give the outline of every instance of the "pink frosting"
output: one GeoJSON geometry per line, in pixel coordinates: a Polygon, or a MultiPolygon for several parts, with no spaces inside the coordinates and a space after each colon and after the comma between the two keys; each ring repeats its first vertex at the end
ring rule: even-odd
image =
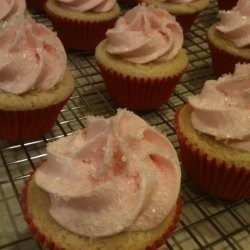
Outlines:
{"type": "Polygon", "coordinates": [[[228,145],[235,148],[250,151],[250,64],[237,64],[235,68],[234,74],[224,75],[217,80],[211,80],[206,82],[200,94],[195,96],[191,96],[188,100],[193,109],[191,116],[192,123],[195,129],[199,131],[213,136],[219,140],[223,140],[228,145]]]}
{"type": "Polygon", "coordinates": [[[89,11],[98,12],[107,12],[109,11],[115,6],[116,0],[57,0],[57,2],[59,2],[70,9],[79,12],[85,12],[89,11]]]}
{"type": "Polygon", "coordinates": [[[220,21],[217,26],[216,29],[222,32],[224,37],[232,42],[238,47],[240,48],[245,47],[250,45],[250,1],[248,0],[239,0],[236,5],[233,9],[228,11],[222,10],[219,11],[219,15],[220,21]]]}
{"type": "Polygon", "coordinates": [[[175,57],[180,50],[183,44],[183,33],[181,27],[176,21],[174,16],[163,10],[145,5],[138,5],[127,12],[124,16],[119,18],[116,23],[114,28],[107,31],[106,34],[108,42],[107,51],[112,54],[121,56],[124,59],[134,63],[142,64],[158,60],[169,60],[175,57]]]}
{"type": "Polygon", "coordinates": [[[0,24],[0,90],[1,90],[15,94],[22,94],[32,89],[45,90],[52,88],[63,77],[66,66],[66,54],[62,44],[55,34],[48,28],[42,24],[37,23],[29,17],[26,18],[19,16],[8,21],[0,24]]]}
{"type": "Polygon", "coordinates": [[[176,203],[180,188],[180,170],[176,152],[168,139],[152,128],[143,120],[131,112],[124,110],[118,110],[118,114],[108,119],[100,117],[88,117],[86,129],[75,134],[59,140],[48,145],[48,160],[43,167],[36,171],[35,179],[38,186],[47,191],[50,195],[51,205],[49,211],[52,217],[63,227],[77,234],[92,237],[99,237],[113,235],[125,231],[147,230],[153,228],[163,221],[176,203]]]}
{"type": "Polygon", "coordinates": [[[12,17],[18,15],[23,15],[26,9],[26,4],[25,0],[0,0],[0,20],[7,20],[12,17]]]}

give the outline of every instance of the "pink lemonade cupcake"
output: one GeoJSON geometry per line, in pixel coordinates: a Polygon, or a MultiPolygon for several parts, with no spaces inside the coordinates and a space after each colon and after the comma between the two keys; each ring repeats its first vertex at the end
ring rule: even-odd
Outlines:
{"type": "Polygon", "coordinates": [[[180,145],[180,155],[183,166],[192,181],[205,191],[215,196],[226,199],[236,200],[250,197],[250,100],[249,96],[250,82],[250,64],[237,64],[235,70],[234,74],[225,75],[217,80],[207,81],[199,95],[189,97],[188,103],[177,112],[175,118],[175,126],[180,145]]]}
{"type": "Polygon", "coordinates": [[[209,4],[209,0],[138,0],[138,2],[145,2],[145,3],[154,5],[156,7],[161,8],[167,11],[171,14],[175,16],[177,21],[179,22],[182,28],[184,33],[189,31],[192,25],[200,13],[202,11],[206,8],[207,8],[209,4]]]}
{"type": "Polygon", "coordinates": [[[100,41],[104,39],[106,30],[112,27],[120,14],[120,8],[116,1],[117,0],[89,0],[85,1],[71,0],[48,0],[45,5],[45,10],[63,44],[66,48],[73,49],[94,49],[100,41]]]}
{"type": "Polygon", "coordinates": [[[238,0],[217,0],[218,6],[219,9],[222,10],[230,10],[237,4],[238,0]]]}
{"type": "Polygon", "coordinates": [[[232,10],[228,11],[220,10],[219,15],[220,21],[209,28],[207,35],[208,43],[211,55],[213,69],[215,74],[219,76],[226,73],[233,73],[234,69],[236,63],[250,63],[250,1],[243,0],[239,0],[236,6],[232,10]]]}
{"type": "Polygon", "coordinates": [[[132,250],[157,249],[170,235],[175,228],[181,211],[181,203],[179,198],[181,174],[176,152],[169,140],[151,127],[143,120],[131,112],[124,110],[119,110],[117,115],[107,119],[100,117],[88,117],[85,130],[79,131],[75,134],[58,140],[49,144],[47,148],[48,160],[41,165],[26,183],[23,193],[23,207],[25,219],[36,238],[45,244],[48,248],[53,250],[92,249],[113,250],[117,249],[132,250]]]}
{"type": "Polygon", "coordinates": [[[0,21],[6,21],[12,17],[18,15],[24,15],[24,14],[26,10],[26,4],[25,0],[0,0],[0,21]]]}
{"type": "Polygon", "coordinates": [[[45,4],[47,0],[26,0],[26,1],[28,8],[32,9],[30,10],[39,11],[44,11],[44,4],[45,4]]]}
{"type": "Polygon", "coordinates": [[[108,92],[115,102],[121,106],[135,110],[150,110],[158,107],[168,100],[174,90],[176,85],[188,66],[188,58],[184,49],[182,49],[183,43],[183,33],[181,28],[173,16],[163,10],[149,6],[143,5],[138,5],[119,18],[114,27],[106,32],[107,39],[103,40],[97,47],[95,52],[96,60],[104,80],[108,92]]]}
{"type": "Polygon", "coordinates": [[[0,23],[0,58],[1,58],[0,71],[0,139],[12,141],[22,141],[37,138],[50,130],[54,124],[58,114],[73,91],[74,87],[74,82],[70,73],[66,68],[66,55],[63,47],[60,41],[52,31],[45,26],[37,23],[30,17],[17,16],[12,18],[7,22],[0,23]]]}

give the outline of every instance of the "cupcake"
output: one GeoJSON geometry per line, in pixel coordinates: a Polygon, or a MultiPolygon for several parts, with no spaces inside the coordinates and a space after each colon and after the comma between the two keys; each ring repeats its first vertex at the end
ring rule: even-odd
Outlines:
{"type": "Polygon", "coordinates": [[[232,10],[228,11],[219,11],[219,15],[220,21],[209,28],[207,35],[208,43],[211,54],[212,63],[213,69],[215,74],[219,76],[226,73],[233,73],[234,69],[236,63],[250,63],[250,2],[243,0],[239,0],[236,6],[232,10]]]}
{"type": "Polygon", "coordinates": [[[131,4],[136,5],[138,2],[138,0],[117,0],[118,3],[125,4],[131,4]]]}
{"type": "Polygon", "coordinates": [[[63,138],[49,144],[47,148],[48,160],[38,167],[25,186],[23,192],[23,207],[25,219],[36,238],[44,243],[50,249],[62,249],[66,250],[79,249],[100,249],[105,250],[124,249],[155,249],[162,244],[175,228],[179,218],[181,207],[179,196],[180,186],[180,170],[176,152],[168,139],[152,128],[143,120],[131,112],[124,110],[119,110],[116,116],[105,119],[101,117],[87,117],[86,129],[70,136],[63,138]]]}
{"type": "Polygon", "coordinates": [[[222,10],[230,10],[236,5],[238,0],[217,0],[218,6],[219,9],[222,10]]]}
{"type": "Polygon", "coordinates": [[[26,0],[26,1],[28,8],[29,8],[35,11],[44,11],[44,5],[47,0],[26,0]]]}
{"type": "Polygon", "coordinates": [[[104,80],[108,92],[115,102],[121,106],[136,110],[150,110],[158,107],[168,100],[172,93],[176,85],[186,69],[188,64],[188,59],[185,51],[182,47],[183,43],[183,33],[181,27],[176,21],[174,17],[165,11],[144,5],[138,5],[119,18],[113,29],[109,29],[106,33],[106,38],[97,47],[95,52],[96,60],[104,80]]]}
{"type": "Polygon", "coordinates": [[[94,49],[100,41],[104,39],[106,30],[113,26],[116,20],[120,14],[120,8],[115,0],[101,0],[96,1],[92,0],[82,1],[81,2],[74,0],[70,1],[62,0],[48,0],[45,5],[45,10],[63,44],[66,48],[73,49],[94,49]]]}
{"type": "Polygon", "coordinates": [[[26,4],[25,0],[9,0],[11,1],[4,0],[0,0],[0,7],[1,5],[0,12],[0,21],[6,21],[12,17],[15,16],[20,15],[24,15],[24,14],[26,10],[26,4]]]}
{"type": "Polygon", "coordinates": [[[206,8],[209,4],[209,0],[137,0],[140,2],[145,2],[145,3],[154,5],[156,7],[161,8],[176,16],[177,21],[181,24],[182,27],[184,32],[185,32],[189,31],[196,18],[197,18],[200,12],[206,8]]]}
{"type": "Polygon", "coordinates": [[[66,55],[63,47],[60,41],[52,31],[45,26],[37,23],[29,17],[18,16],[12,18],[7,22],[0,23],[0,59],[1,57],[0,69],[0,139],[12,141],[21,141],[33,139],[38,137],[49,131],[54,124],[58,114],[73,91],[74,87],[74,83],[71,75],[66,68],[66,55]]]}
{"type": "Polygon", "coordinates": [[[225,75],[217,80],[207,81],[204,86],[200,94],[189,97],[188,102],[185,106],[178,110],[175,116],[175,126],[180,145],[180,155],[183,166],[187,174],[194,183],[202,189],[212,195],[225,199],[236,200],[250,197],[250,115],[249,88],[250,90],[250,64],[237,64],[235,69],[234,74],[225,75]]]}

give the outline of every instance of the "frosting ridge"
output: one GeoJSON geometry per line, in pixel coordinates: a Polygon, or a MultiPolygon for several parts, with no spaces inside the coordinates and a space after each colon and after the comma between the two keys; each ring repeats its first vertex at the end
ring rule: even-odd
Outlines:
{"type": "Polygon", "coordinates": [[[193,109],[191,116],[191,120],[194,128],[203,133],[211,135],[220,140],[224,140],[226,144],[232,147],[248,151],[250,151],[250,97],[249,99],[250,91],[250,64],[236,64],[235,70],[234,74],[224,75],[217,80],[211,80],[206,82],[200,94],[194,96],[190,96],[188,100],[193,109]]]}
{"type": "Polygon", "coordinates": [[[141,4],[130,10],[123,16],[118,19],[114,28],[108,30],[106,34],[108,42],[107,51],[112,54],[121,56],[124,59],[131,62],[142,64],[158,60],[169,60],[173,58],[177,55],[183,44],[183,33],[181,27],[176,21],[174,16],[163,10],[141,4]]]}
{"type": "Polygon", "coordinates": [[[17,16],[6,22],[0,23],[0,58],[1,56],[0,65],[0,90],[1,90],[15,94],[22,94],[32,89],[45,90],[52,88],[56,83],[62,79],[66,68],[66,53],[60,40],[51,30],[42,24],[37,23],[30,17],[17,16]]]}
{"type": "Polygon", "coordinates": [[[250,45],[250,2],[245,0],[239,0],[236,5],[232,10],[227,11],[223,10],[219,10],[219,16],[220,20],[216,28],[222,33],[224,37],[232,42],[239,48],[245,47],[250,45]]]}
{"type": "Polygon", "coordinates": [[[177,155],[171,143],[162,135],[151,127],[143,120],[131,112],[119,109],[117,115],[107,119],[100,117],[88,117],[86,129],[75,134],[59,140],[48,145],[48,162],[41,168],[36,171],[35,179],[37,184],[49,193],[51,202],[50,214],[60,225],[77,234],[92,237],[99,237],[112,235],[124,231],[148,230],[160,224],[174,206],[178,197],[180,186],[180,170],[177,155]]]}
{"type": "Polygon", "coordinates": [[[0,0],[0,7],[1,5],[0,12],[0,20],[7,20],[12,17],[18,15],[23,15],[26,9],[26,1],[24,0],[0,0]]]}
{"type": "Polygon", "coordinates": [[[98,12],[107,12],[111,10],[114,6],[116,2],[116,0],[57,0],[57,1],[70,9],[79,12],[85,12],[89,11],[98,12]]]}

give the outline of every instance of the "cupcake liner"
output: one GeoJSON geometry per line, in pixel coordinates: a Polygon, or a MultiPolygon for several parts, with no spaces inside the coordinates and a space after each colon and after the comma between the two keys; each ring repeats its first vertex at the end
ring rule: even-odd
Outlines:
{"type": "Polygon", "coordinates": [[[109,69],[102,64],[97,61],[97,64],[99,67],[107,89],[109,94],[115,102],[121,106],[134,110],[150,110],[158,107],[168,100],[175,88],[181,77],[185,71],[183,71],[176,75],[172,77],[153,79],[146,79],[122,74],[109,69]]]}
{"type": "Polygon", "coordinates": [[[108,29],[113,27],[115,23],[117,18],[114,18],[110,20],[93,22],[87,21],[76,20],[76,19],[73,20],[62,17],[50,11],[45,4],[45,10],[48,16],[52,23],[54,28],[57,32],[58,36],[62,42],[65,48],[72,49],[81,50],[85,49],[93,50],[98,44],[101,41],[105,38],[105,33],[108,29]]]}
{"type": "Polygon", "coordinates": [[[198,16],[200,12],[198,12],[198,13],[182,15],[175,15],[177,22],[179,22],[179,24],[180,24],[182,28],[184,33],[188,32],[190,29],[192,25],[198,16]]]}
{"type": "Polygon", "coordinates": [[[179,115],[179,109],[175,115],[175,126],[180,146],[180,156],[182,163],[182,165],[190,179],[199,187],[203,190],[214,196],[225,199],[232,200],[237,200],[246,198],[250,198],[250,171],[245,168],[240,168],[230,164],[224,161],[220,163],[216,158],[208,159],[207,154],[200,149],[194,146],[183,133],[180,128],[178,119],[179,115]]]}
{"type": "Polygon", "coordinates": [[[44,5],[46,1],[47,0],[26,0],[26,1],[28,8],[29,8],[35,11],[44,11],[44,5]]]}
{"type": "Polygon", "coordinates": [[[118,3],[127,4],[131,4],[135,5],[138,4],[138,0],[117,0],[118,3]]]}
{"type": "Polygon", "coordinates": [[[230,10],[236,5],[238,0],[217,0],[219,10],[230,10]]]}
{"type": "Polygon", "coordinates": [[[58,115],[63,106],[65,105],[68,99],[61,102],[51,106],[42,109],[19,111],[10,111],[0,110],[0,139],[17,142],[18,141],[24,141],[34,139],[40,137],[51,129],[55,123],[58,115]]]}
{"type": "Polygon", "coordinates": [[[212,65],[214,73],[218,76],[220,76],[227,73],[233,73],[235,68],[235,64],[238,63],[250,63],[250,59],[248,59],[238,56],[233,55],[226,52],[218,48],[210,41],[209,37],[207,37],[207,40],[210,51],[212,61],[212,65]]]}
{"type": "MultiPolygon", "coordinates": [[[[32,217],[32,216],[29,212],[28,205],[27,207],[28,193],[28,187],[34,173],[33,171],[30,175],[30,178],[26,179],[22,192],[22,196],[21,200],[24,217],[23,217],[27,224],[29,228],[29,229],[36,239],[39,241],[49,249],[52,250],[63,250],[63,249],[56,246],[56,244],[47,237],[41,232],[39,230],[33,222],[32,217]]],[[[166,230],[159,239],[154,242],[152,242],[152,245],[145,247],[145,250],[156,250],[162,245],[163,245],[167,238],[169,238],[173,232],[176,228],[179,221],[182,210],[183,204],[181,197],[179,197],[176,203],[176,208],[174,217],[171,223],[166,230]]]]}

